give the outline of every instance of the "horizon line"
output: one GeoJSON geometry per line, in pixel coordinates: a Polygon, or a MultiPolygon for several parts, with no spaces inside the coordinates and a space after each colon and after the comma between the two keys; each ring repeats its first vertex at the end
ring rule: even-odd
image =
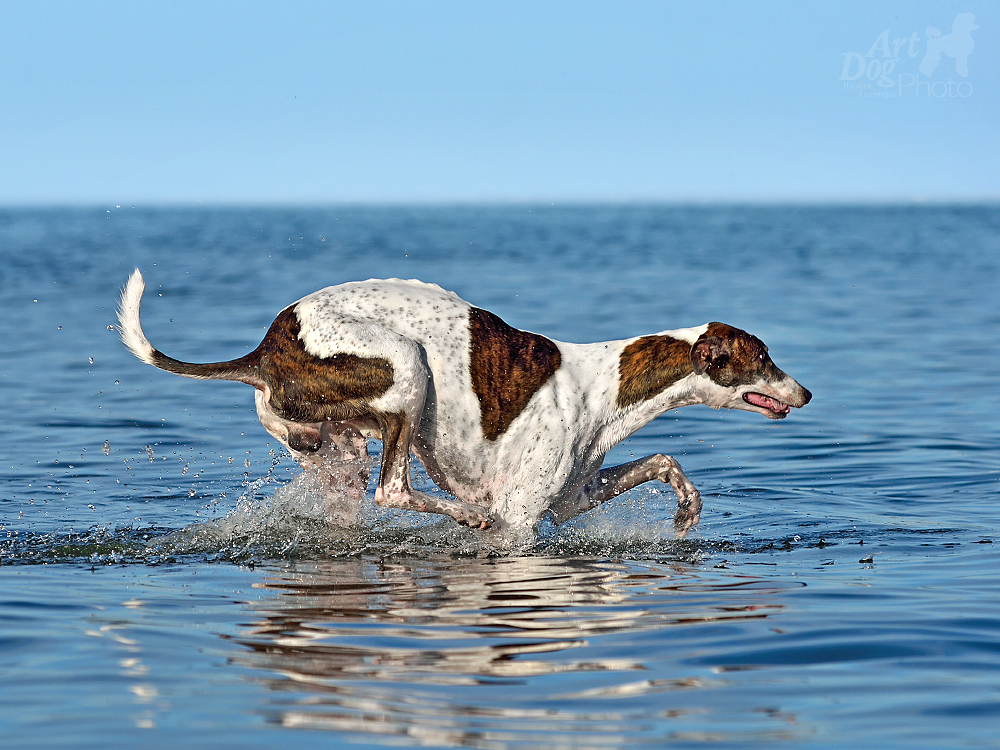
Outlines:
{"type": "Polygon", "coordinates": [[[671,206],[677,207],[748,206],[773,207],[869,207],[962,206],[973,207],[1000,206],[1000,194],[994,195],[956,197],[920,196],[797,198],[762,197],[758,198],[569,198],[480,199],[468,198],[438,199],[361,199],[297,200],[275,199],[266,200],[214,199],[209,200],[171,199],[145,201],[81,200],[64,200],[13,202],[0,201],[0,210],[40,210],[73,209],[77,210],[154,208],[189,209],[205,208],[220,209],[261,209],[390,208],[510,207],[671,206]]]}

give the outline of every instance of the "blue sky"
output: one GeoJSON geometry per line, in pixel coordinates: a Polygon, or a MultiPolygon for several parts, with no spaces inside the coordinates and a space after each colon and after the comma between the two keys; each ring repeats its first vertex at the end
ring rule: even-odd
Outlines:
{"type": "Polygon", "coordinates": [[[516,201],[951,201],[1000,200],[1000,13],[997,2],[646,2],[180,2],[0,2],[0,205],[516,201]],[[929,76],[921,74],[932,26],[945,38],[962,12],[976,17],[966,77],[958,74],[957,59],[944,54],[929,76]]]}

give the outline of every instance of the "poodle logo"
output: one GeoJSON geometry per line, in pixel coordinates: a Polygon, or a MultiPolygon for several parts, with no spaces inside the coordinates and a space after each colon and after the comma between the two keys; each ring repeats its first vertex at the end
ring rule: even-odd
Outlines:
{"type": "Polygon", "coordinates": [[[976,45],[971,33],[979,28],[972,13],[960,13],[953,19],[951,33],[943,35],[938,28],[928,26],[925,30],[926,40],[917,31],[894,39],[890,29],[885,29],[875,40],[866,54],[855,52],[842,53],[843,68],[839,79],[845,90],[856,91],[861,98],[897,99],[902,98],[940,99],[947,98],[968,98],[973,93],[973,85],[967,80],[969,75],[968,59],[976,45]],[[942,65],[942,57],[950,57],[954,62],[954,74],[947,63],[942,65]],[[921,51],[923,56],[917,64],[921,51]],[[957,74],[958,80],[950,76],[957,74]]]}
{"type": "Polygon", "coordinates": [[[975,23],[975,16],[970,13],[961,13],[954,18],[951,34],[942,36],[939,29],[932,27],[926,29],[927,40],[926,53],[920,65],[919,70],[922,75],[930,77],[937,67],[943,54],[955,59],[955,72],[962,77],[968,77],[968,57],[973,50],[975,45],[970,32],[980,28],[975,23]]]}

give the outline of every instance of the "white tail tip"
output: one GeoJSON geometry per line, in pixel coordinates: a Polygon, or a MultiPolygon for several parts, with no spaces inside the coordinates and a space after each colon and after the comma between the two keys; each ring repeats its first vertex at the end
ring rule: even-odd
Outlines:
{"type": "Polygon", "coordinates": [[[140,322],[140,305],[145,286],[143,278],[137,267],[130,276],[123,290],[117,311],[119,323],[118,331],[125,346],[139,359],[149,364],[153,364],[152,357],[154,350],[142,330],[140,322]]]}

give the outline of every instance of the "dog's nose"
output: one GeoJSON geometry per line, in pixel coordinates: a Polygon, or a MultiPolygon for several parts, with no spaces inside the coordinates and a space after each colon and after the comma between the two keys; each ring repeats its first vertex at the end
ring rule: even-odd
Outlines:
{"type": "Polygon", "coordinates": [[[811,392],[803,387],[802,390],[803,395],[802,402],[801,406],[805,406],[807,404],[811,401],[812,396],[811,392]]]}

